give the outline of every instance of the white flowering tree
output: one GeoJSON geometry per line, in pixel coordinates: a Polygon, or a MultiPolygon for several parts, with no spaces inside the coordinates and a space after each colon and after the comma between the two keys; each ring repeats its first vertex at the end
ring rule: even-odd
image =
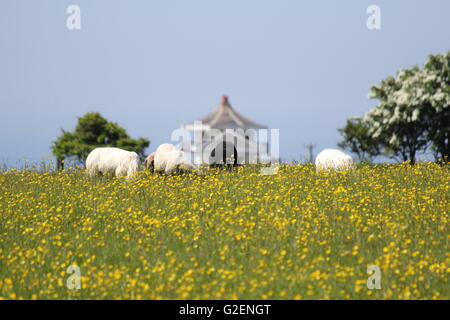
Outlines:
{"type": "Polygon", "coordinates": [[[421,93],[416,84],[416,80],[420,71],[415,67],[411,69],[398,71],[396,78],[390,77],[382,81],[380,85],[372,87],[369,97],[380,101],[377,106],[368,111],[363,118],[369,129],[369,134],[375,139],[381,142],[386,154],[405,161],[415,162],[416,152],[427,149],[427,140],[424,134],[426,126],[422,118],[424,107],[417,98],[421,93]]]}
{"type": "Polygon", "coordinates": [[[449,53],[435,56],[430,56],[422,70],[423,78],[423,89],[424,93],[420,99],[423,104],[429,105],[425,110],[424,116],[429,126],[427,129],[429,138],[432,143],[432,149],[435,153],[436,157],[449,162],[450,160],[450,51],[449,53]]]}
{"type": "Polygon", "coordinates": [[[363,118],[363,123],[374,143],[379,144],[379,150],[386,155],[415,164],[417,152],[427,150],[430,146],[436,157],[449,162],[450,152],[449,148],[450,132],[450,52],[429,57],[422,68],[416,67],[399,71],[395,77],[390,77],[382,81],[380,85],[372,87],[368,98],[378,99],[379,103],[367,112],[363,118]]]}

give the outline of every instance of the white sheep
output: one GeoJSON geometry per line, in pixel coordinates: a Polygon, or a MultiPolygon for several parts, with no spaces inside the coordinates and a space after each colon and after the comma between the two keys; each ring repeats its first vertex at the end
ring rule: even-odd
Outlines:
{"type": "Polygon", "coordinates": [[[165,143],[158,146],[158,147],[155,152],[155,153],[160,152],[168,152],[170,151],[177,150],[176,148],[173,144],[165,143]]]}
{"type": "Polygon", "coordinates": [[[137,153],[111,147],[104,147],[100,148],[97,148],[90,152],[86,160],[86,167],[88,175],[93,176],[99,173],[104,174],[112,174],[118,177],[125,176],[130,177],[137,172],[140,162],[139,157],[137,153]]]}
{"type": "Polygon", "coordinates": [[[191,161],[186,155],[183,151],[178,150],[174,150],[166,153],[165,152],[166,163],[165,168],[164,170],[166,174],[170,174],[176,171],[182,171],[182,172],[186,171],[195,170],[196,172],[200,172],[200,171],[191,161]]]}
{"type": "Polygon", "coordinates": [[[349,169],[353,167],[353,162],[352,157],[339,150],[333,149],[325,149],[320,152],[317,156],[315,160],[316,169],[317,171],[324,170],[336,170],[349,169]]]}
{"type": "Polygon", "coordinates": [[[166,174],[170,174],[177,170],[182,171],[187,171],[194,170],[199,172],[199,170],[190,160],[183,151],[177,150],[176,147],[170,144],[163,144],[158,147],[153,156],[149,155],[150,161],[153,157],[153,167],[154,171],[161,172],[165,172],[166,174]]]}
{"type": "Polygon", "coordinates": [[[166,144],[161,144],[156,150],[154,153],[153,158],[153,164],[150,163],[150,167],[151,171],[164,171],[166,166],[167,157],[164,155],[168,152],[177,150],[175,146],[171,144],[165,143],[166,144]]]}

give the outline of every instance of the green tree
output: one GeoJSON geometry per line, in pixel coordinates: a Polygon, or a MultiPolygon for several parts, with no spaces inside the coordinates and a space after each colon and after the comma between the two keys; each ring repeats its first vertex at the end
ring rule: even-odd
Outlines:
{"type": "MultiPolygon", "coordinates": [[[[400,70],[395,77],[389,77],[381,82],[378,86],[373,86],[369,97],[380,101],[364,115],[361,125],[367,129],[369,137],[374,141],[378,141],[379,153],[414,164],[416,160],[416,154],[421,151],[433,150],[437,158],[449,161],[450,149],[450,52],[429,57],[422,68],[416,66],[409,69],[400,70]]],[[[347,123],[347,127],[342,129],[344,140],[341,145],[357,149],[360,153],[364,148],[364,144],[359,145],[352,143],[352,139],[360,142],[361,138],[359,131],[347,123]]]]}
{"type": "Polygon", "coordinates": [[[448,53],[435,56],[430,56],[426,62],[423,69],[423,93],[421,101],[427,106],[425,115],[428,125],[428,137],[432,144],[431,148],[435,153],[436,160],[450,161],[450,52],[448,53]]]}
{"type": "Polygon", "coordinates": [[[399,158],[403,161],[408,161],[413,165],[416,160],[416,156],[417,152],[426,150],[429,141],[425,133],[427,129],[427,125],[424,117],[419,117],[424,106],[410,96],[416,93],[418,83],[416,79],[420,70],[417,66],[411,69],[399,71],[396,78],[390,77],[382,81],[379,86],[372,86],[371,91],[370,98],[377,99],[380,101],[377,106],[368,111],[364,117],[364,122],[370,127],[369,132],[373,138],[379,140],[381,145],[384,149],[384,153],[394,158],[399,158]]]}
{"type": "Polygon", "coordinates": [[[79,119],[74,132],[69,132],[62,129],[62,134],[52,145],[52,150],[57,160],[57,165],[59,169],[63,169],[64,160],[71,157],[75,157],[78,161],[83,162],[89,153],[94,149],[98,147],[118,147],[129,151],[133,151],[137,153],[142,157],[144,156],[144,151],[149,145],[149,140],[144,138],[132,139],[122,127],[115,123],[109,122],[98,113],[92,112],[85,115],[79,119]]]}
{"type": "Polygon", "coordinates": [[[338,147],[348,150],[353,153],[357,156],[360,162],[371,162],[374,157],[380,154],[380,142],[372,137],[369,133],[369,127],[362,119],[357,117],[352,118],[347,120],[346,126],[337,130],[344,136],[342,141],[338,143],[338,147]]]}

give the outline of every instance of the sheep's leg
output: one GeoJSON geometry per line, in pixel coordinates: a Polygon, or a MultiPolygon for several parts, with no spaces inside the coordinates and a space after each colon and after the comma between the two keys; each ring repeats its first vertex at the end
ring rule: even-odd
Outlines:
{"type": "MultiPolygon", "coordinates": [[[[172,173],[173,169],[172,171],[169,167],[166,167],[165,172],[166,175],[170,175],[168,174],[172,173]]],[[[177,168],[174,169],[177,170],[177,168]]]]}
{"type": "Polygon", "coordinates": [[[115,177],[119,178],[120,177],[126,175],[125,173],[124,175],[124,171],[122,167],[120,166],[116,168],[115,173],[115,177]]]}
{"type": "Polygon", "coordinates": [[[129,169],[127,172],[127,178],[131,178],[131,177],[135,176],[136,172],[134,169],[129,169]]]}
{"type": "Polygon", "coordinates": [[[87,168],[87,172],[88,176],[92,178],[93,177],[95,176],[97,172],[96,168],[92,167],[88,167],[90,168],[87,168]]]}

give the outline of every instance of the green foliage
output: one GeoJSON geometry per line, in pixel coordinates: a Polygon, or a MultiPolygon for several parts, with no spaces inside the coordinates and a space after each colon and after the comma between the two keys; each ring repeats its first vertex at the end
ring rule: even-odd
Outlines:
{"type": "Polygon", "coordinates": [[[443,159],[448,162],[450,157],[450,52],[445,55],[434,56],[430,56],[424,67],[424,72],[427,76],[427,80],[424,86],[427,95],[433,98],[429,100],[430,105],[428,111],[427,118],[429,126],[428,131],[428,136],[432,144],[432,150],[435,151],[437,158],[443,159]]]}
{"type": "Polygon", "coordinates": [[[345,128],[340,129],[345,139],[339,144],[358,154],[366,152],[367,142],[372,146],[377,145],[376,149],[379,154],[383,154],[415,164],[417,152],[433,149],[436,158],[449,160],[450,152],[450,52],[429,57],[422,68],[416,66],[409,69],[399,71],[395,77],[389,77],[381,82],[378,86],[372,86],[369,98],[378,99],[379,103],[365,114],[361,123],[348,124],[345,128]],[[353,125],[361,126],[358,130],[353,125]],[[366,133],[363,128],[367,129],[366,133]]]}
{"type": "Polygon", "coordinates": [[[364,119],[366,124],[370,127],[369,132],[373,139],[377,139],[384,150],[393,157],[400,157],[402,161],[406,161],[415,162],[415,156],[418,151],[426,149],[428,140],[424,133],[426,130],[426,124],[423,118],[419,116],[422,110],[422,105],[410,97],[410,87],[415,87],[418,85],[415,79],[420,71],[417,67],[411,69],[399,71],[396,78],[391,77],[381,82],[379,86],[372,87],[370,97],[380,101],[376,107],[367,112],[364,119]]]}
{"type": "Polygon", "coordinates": [[[339,147],[349,150],[355,154],[356,154],[360,162],[371,162],[373,157],[380,154],[380,145],[378,141],[370,136],[369,132],[369,128],[367,124],[363,122],[362,118],[353,117],[355,118],[348,119],[345,127],[338,130],[345,139],[338,144],[339,147]]]}
{"type": "Polygon", "coordinates": [[[109,122],[98,113],[91,112],[78,119],[78,122],[74,132],[69,132],[62,129],[62,134],[52,145],[52,150],[57,159],[58,165],[62,169],[63,160],[68,158],[73,157],[82,162],[92,150],[98,147],[118,147],[129,151],[133,151],[137,153],[142,157],[144,156],[144,151],[149,145],[149,140],[144,138],[133,139],[127,134],[126,130],[115,123],[109,122]]]}

